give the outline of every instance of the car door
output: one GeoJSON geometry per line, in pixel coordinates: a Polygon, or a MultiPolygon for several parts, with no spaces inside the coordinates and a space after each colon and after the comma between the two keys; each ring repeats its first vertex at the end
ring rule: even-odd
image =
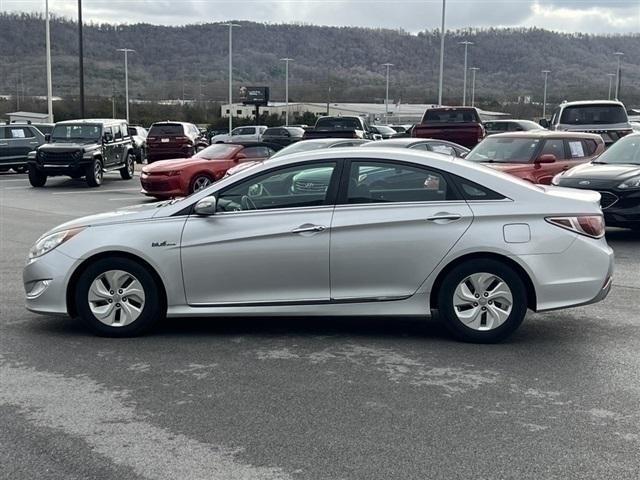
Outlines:
{"type": "Polygon", "coordinates": [[[113,164],[115,160],[114,158],[115,152],[115,140],[114,131],[111,126],[104,126],[103,129],[103,135],[102,133],[103,142],[102,151],[103,165],[107,167],[113,164]],[[107,137],[111,137],[108,140],[107,137]]]}
{"type": "Polygon", "coordinates": [[[568,169],[571,162],[567,162],[564,138],[550,138],[545,140],[537,156],[539,158],[544,155],[553,154],[557,160],[552,163],[542,163],[534,162],[533,170],[532,174],[536,183],[543,184],[550,184],[552,178],[561,171],[568,169]]]}
{"type": "Polygon", "coordinates": [[[13,125],[5,127],[5,137],[2,141],[2,143],[6,143],[6,154],[5,159],[16,162],[26,161],[29,152],[38,146],[40,143],[36,137],[30,126],[24,126],[13,125]]]}
{"type": "Polygon", "coordinates": [[[181,242],[183,275],[187,300],[190,305],[288,303],[304,301],[328,301],[330,293],[329,258],[330,226],[334,205],[336,178],[338,174],[336,161],[321,161],[274,168],[239,181],[217,193],[217,214],[208,217],[190,216],[185,225],[181,242]],[[292,187],[295,177],[319,172],[327,172],[331,180],[324,188],[311,191],[295,191],[292,187]]]}
{"type": "Polygon", "coordinates": [[[409,297],[416,291],[471,224],[473,215],[466,202],[460,199],[444,173],[417,165],[373,160],[358,160],[344,167],[348,179],[341,181],[341,189],[331,225],[331,298],[338,301],[356,299],[366,300],[409,297]]]}

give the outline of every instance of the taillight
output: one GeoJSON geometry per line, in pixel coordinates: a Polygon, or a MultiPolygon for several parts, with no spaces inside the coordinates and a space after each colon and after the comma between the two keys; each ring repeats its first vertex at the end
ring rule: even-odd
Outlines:
{"type": "Polygon", "coordinates": [[[548,217],[545,219],[547,222],[562,228],[593,238],[602,238],[605,233],[605,223],[602,215],[586,215],[584,216],[560,217],[548,217]]]}
{"type": "Polygon", "coordinates": [[[152,142],[157,140],[157,138],[155,137],[147,137],[147,142],[152,142]]]}

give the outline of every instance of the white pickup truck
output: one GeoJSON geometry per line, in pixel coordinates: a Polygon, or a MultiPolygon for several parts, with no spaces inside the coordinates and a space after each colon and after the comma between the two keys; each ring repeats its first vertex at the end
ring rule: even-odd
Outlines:
{"type": "Polygon", "coordinates": [[[238,141],[254,141],[258,142],[262,140],[262,135],[268,127],[266,126],[244,126],[242,127],[237,127],[231,131],[231,135],[227,134],[222,134],[211,137],[210,144],[223,143],[228,143],[238,141]]]}

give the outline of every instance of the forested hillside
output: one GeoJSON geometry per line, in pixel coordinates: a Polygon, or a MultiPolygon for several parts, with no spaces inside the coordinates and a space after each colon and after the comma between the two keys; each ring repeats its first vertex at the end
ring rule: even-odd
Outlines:
{"type": "MultiPolygon", "coordinates": [[[[283,98],[284,66],[279,59],[286,56],[295,59],[290,68],[290,95],[293,100],[326,101],[328,94],[332,101],[381,101],[384,95],[384,62],[391,62],[391,98],[405,102],[432,102],[436,100],[439,46],[439,32],[423,32],[417,35],[393,30],[238,22],[243,25],[234,32],[234,75],[238,84],[270,85],[274,101],[283,98]]],[[[467,39],[476,43],[469,50],[469,66],[479,67],[476,96],[482,101],[514,101],[520,96],[531,95],[535,101],[540,99],[543,85],[541,70],[550,69],[549,100],[606,97],[609,79],[605,74],[615,72],[615,50],[624,52],[621,98],[629,104],[640,104],[640,35],[616,36],[569,35],[540,30],[490,29],[449,32],[446,43],[445,101],[455,103],[461,97],[463,49],[457,42],[467,39]]],[[[172,98],[222,100],[226,97],[228,32],[226,27],[215,23],[172,27],[145,24],[125,25],[89,24],[84,28],[86,95],[110,97],[113,91],[122,93],[124,78],[122,54],[116,48],[128,47],[137,50],[130,57],[129,69],[132,97],[149,99],[172,98]]],[[[19,90],[26,96],[45,94],[44,20],[39,16],[0,14],[0,94],[11,94],[19,90]]],[[[77,25],[70,20],[56,19],[52,23],[52,38],[54,94],[63,96],[77,94],[77,25]]]]}

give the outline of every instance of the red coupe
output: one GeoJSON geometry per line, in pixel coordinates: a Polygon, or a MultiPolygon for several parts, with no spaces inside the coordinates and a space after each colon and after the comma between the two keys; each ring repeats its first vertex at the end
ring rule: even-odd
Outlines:
{"type": "Polygon", "coordinates": [[[465,160],[481,163],[487,166],[514,175],[535,184],[550,184],[553,177],[558,174],[580,164],[590,162],[604,151],[604,142],[600,135],[580,132],[560,132],[544,130],[507,133],[492,135],[486,138],[474,148],[465,156],[465,160]]]}
{"type": "Polygon", "coordinates": [[[162,199],[188,195],[204,188],[223,177],[228,169],[244,162],[252,162],[264,160],[274,154],[276,150],[272,145],[256,142],[251,143],[215,144],[208,147],[189,158],[158,161],[143,167],[141,174],[142,194],[162,199]]]}

